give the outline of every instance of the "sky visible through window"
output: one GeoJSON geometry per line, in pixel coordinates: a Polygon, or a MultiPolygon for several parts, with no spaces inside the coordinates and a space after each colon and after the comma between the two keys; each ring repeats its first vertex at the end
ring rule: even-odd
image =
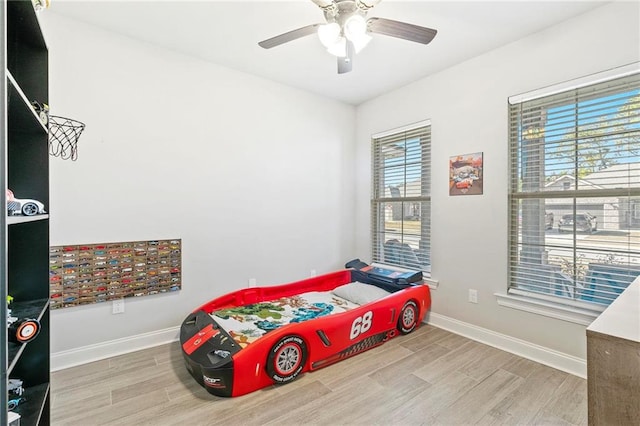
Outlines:
{"type": "Polygon", "coordinates": [[[566,104],[547,109],[544,127],[545,155],[545,174],[547,181],[566,174],[574,175],[575,150],[574,143],[576,129],[582,153],[578,159],[579,167],[583,168],[584,173],[593,172],[614,164],[640,163],[640,119],[630,120],[634,116],[640,115],[640,90],[636,89],[603,97],[597,97],[577,103],[566,104]],[[623,127],[634,132],[621,138],[617,133],[623,127]]]}
{"type": "Polygon", "coordinates": [[[384,179],[385,187],[399,187],[406,183],[420,181],[421,177],[421,164],[422,160],[420,138],[416,137],[411,139],[406,140],[402,143],[394,143],[393,148],[388,151],[384,158],[384,179]]]}

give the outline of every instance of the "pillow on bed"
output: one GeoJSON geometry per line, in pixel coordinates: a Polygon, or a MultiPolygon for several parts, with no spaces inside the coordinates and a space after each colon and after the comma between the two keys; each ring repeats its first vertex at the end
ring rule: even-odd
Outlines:
{"type": "Polygon", "coordinates": [[[390,293],[380,288],[373,285],[357,282],[353,282],[336,288],[331,292],[337,296],[359,305],[363,305],[382,298],[392,293],[390,293]]]}

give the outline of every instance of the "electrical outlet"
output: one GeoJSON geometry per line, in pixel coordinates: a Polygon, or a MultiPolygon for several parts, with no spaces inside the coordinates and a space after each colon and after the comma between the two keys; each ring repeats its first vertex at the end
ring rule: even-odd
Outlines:
{"type": "Polygon", "coordinates": [[[248,287],[255,287],[256,285],[256,279],[254,278],[250,278],[248,281],[248,287]]]}
{"type": "Polygon", "coordinates": [[[124,299],[115,299],[117,300],[113,300],[112,310],[112,314],[117,314],[124,313],[125,311],[125,303],[124,299]]]}
{"type": "Polygon", "coordinates": [[[470,303],[474,303],[477,304],[478,302],[478,295],[477,290],[473,289],[469,289],[468,294],[468,300],[470,303]]]}
{"type": "Polygon", "coordinates": [[[310,273],[310,277],[316,277],[317,275],[317,273],[315,269],[311,269],[310,273]]]}

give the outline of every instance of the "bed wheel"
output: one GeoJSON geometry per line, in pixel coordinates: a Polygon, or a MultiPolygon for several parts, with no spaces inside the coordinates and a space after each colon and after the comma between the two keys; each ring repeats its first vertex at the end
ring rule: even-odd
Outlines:
{"type": "Polygon", "coordinates": [[[400,313],[398,320],[397,327],[398,331],[403,334],[407,334],[413,331],[416,327],[418,322],[419,314],[419,310],[417,305],[415,301],[409,299],[405,304],[400,313]]]}
{"type": "Polygon", "coordinates": [[[303,339],[298,336],[292,335],[283,337],[270,350],[266,366],[267,373],[272,380],[276,383],[287,383],[295,379],[303,369],[307,359],[307,349],[303,339]]]}

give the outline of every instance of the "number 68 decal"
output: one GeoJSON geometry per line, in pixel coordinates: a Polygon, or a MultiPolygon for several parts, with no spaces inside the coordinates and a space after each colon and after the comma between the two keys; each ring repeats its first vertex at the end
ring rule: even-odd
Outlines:
{"type": "Polygon", "coordinates": [[[370,310],[363,315],[356,318],[354,320],[351,327],[350,338],[352,340],[359,336],[361,334],[367,332],[370,328],[372,324],[372,320],[373,314],[370,310]]]}

